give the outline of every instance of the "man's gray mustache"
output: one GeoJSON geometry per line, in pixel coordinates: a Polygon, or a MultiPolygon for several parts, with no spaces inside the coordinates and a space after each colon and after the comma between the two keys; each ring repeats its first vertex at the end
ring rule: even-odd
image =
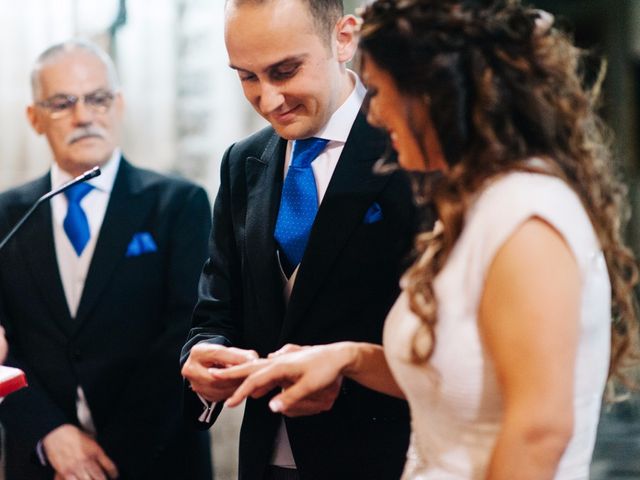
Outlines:
{"type": "Polygon", "coordinates": [[[106,133],[103,129],[95,127],[91,127],[87,128],[78,129],[73,132],[67,137],[66,142],[67,144],[71,144],[76,142],[84,138],[91,137],[95,137],[105,139],[106,133]]]}

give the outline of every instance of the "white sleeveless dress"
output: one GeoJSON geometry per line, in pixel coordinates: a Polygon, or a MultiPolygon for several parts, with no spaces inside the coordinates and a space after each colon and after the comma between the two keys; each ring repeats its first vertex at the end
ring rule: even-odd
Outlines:
{"type": "Polygon", "coordinates": [[[479,335],[477,313],[487,271],[498,250],[525,220],[535,217],[542,218],[560,232],[571,249],[579,265],[582,281],[582,293],[579,341],[575,374],[574,434],[561,460],[555,479],[587,479],[594,444],[601,402],[608,371],[610,348],[610,312],[611,290],[605,260],[589,219],[577,195],[561,179],[541,174],[514,172],[497,179],[481,192],[467,213],[464,229],[445,266],[435,279],[434,287],[438,303],[437,343],[429,365],[414,365],[409,360],[410,346],[418,321],[408,307],[406,292],[402,293],[388,316],[384,332],[385,353],[393,374],[408,399],[412,416],[412,439],[403,478],[415,480],[454,480],[483,479],[500,428],[503,408],[494,368],[479,335]]]}

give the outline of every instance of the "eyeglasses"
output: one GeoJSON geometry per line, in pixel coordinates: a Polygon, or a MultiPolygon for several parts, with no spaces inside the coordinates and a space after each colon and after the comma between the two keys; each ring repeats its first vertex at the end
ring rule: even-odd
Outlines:
{"type": "Polygon", "coordinates": [[[77,103],[82,99],[85,106],[94,112],[100,114],[106,113],[112,105],[115,97],[114,93],[104,90],[98,90],[80,97],[72,95],[57,94],[43,101],[35,102],[38,106],[47,109],[50,119],[57,119],[69,116],[77,103]]]}

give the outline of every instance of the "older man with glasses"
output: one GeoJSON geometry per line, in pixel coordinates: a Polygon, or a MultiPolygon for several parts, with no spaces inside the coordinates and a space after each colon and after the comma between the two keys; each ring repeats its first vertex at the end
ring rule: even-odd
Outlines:
{"type": "Polygon", "coordinates": [[[211,478],[206,434],[191,432],[181,422],[182,383],[178,364],[179,349],[189,329],[190,314],[196,299],[198,276],[205,258],[211,210],[204,190],[190,183],[133,167],[123,157],[118,147],[124,105],[115,69],[109,57],[93,44],[74,40],[48,48],[38,59],[31,75],[34,103],[27,108],[28,119],[36,132],[46,137],[55,159],[50,172],[41,178],[0,195],[0,237],[42,194],[95,166],[101,166],[102,175],[67,191],[41,207],[0,254],[0,323],[5,327],[9,346],[8,364],[24,369],[30,386],[8,397],[0,406],[0,419],[6,431],[6,471],[8,479],[142,479],[211,478]]]}

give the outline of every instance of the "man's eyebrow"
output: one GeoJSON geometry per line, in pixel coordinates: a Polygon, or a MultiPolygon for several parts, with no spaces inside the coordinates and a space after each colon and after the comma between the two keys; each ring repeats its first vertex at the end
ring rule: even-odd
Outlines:
{"type": "MultiPolygon", "coordinates": [[[[281,66],[290,63],[301,62],[309,55],[305,54],[298,55],[287,57],[273,64],[267,66],[263,71],[266,72],[276,69],[281,66]]],[[[240,67],[230,63],[229,65],[231,69],[241,72],[246,73],[256,73],[249,70],[240,67]]]]}

